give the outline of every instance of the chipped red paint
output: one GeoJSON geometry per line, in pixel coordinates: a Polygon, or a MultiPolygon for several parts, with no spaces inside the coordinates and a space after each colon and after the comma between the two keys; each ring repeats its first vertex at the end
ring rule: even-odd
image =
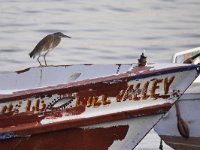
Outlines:
{"type": "Polygon", "coordinates": [[[6,140],[0,142],[0,147],[1,149],[10,150],[28,150],[26,149],[33,150],[47,150],[45,149],[52,150],[106,150],[112,145],[115,140],[123,140],[125,137],[128,131],[129,127],[128,125],[118,125],[120,126],[115,126],[104,128],[98,127],[100,128],[95,128],[89,129],[85,128],[76,128],[61,130],[54,132],[39,134],[25,137],[6,140]]]}
{"type": "Polygon", "coordinates": [[[173,148],[177,150],[199,150],[200,148],[200,138],[198,137],[191,137],[187,139],[180,136],[172,136],[160,135],[160,137],[164,140],[166,144],[173,148]]]}
{"type": "MultiPolygon", "coordinates": [[[[28,112],[24,113],[17,114],[9,113],[2,115],[0,115],[0,128],[1,128],[16,126],[16,127],[21,125],[24,124],[24,125],[27,124],[31,123],[31,124],[35,122],[36,124],[40,124],[40,121],[45,117],[58,118],[63,116],[62,113],[65,113],[65,116],[69,115],[78,115],[84,112],[85,111],[85,107],[81,106],[77,106],[79,107],[65,109],[61,111],[62,110],[56,110],[56,109],[52,111],[43,113],[36,114],[30,113],[32,112],[26,113],[28,112]]],[[[1,129],[0,130],[1,133],[1,129]]]]}
{"type": "Polygon", "coordinates": [[[64,113],[65,115],[64,116],[68,116],[75,115],[79,115],[85,111],[86,107],[82,106],[76,106],[76,107],[64,109],[63,110],[57,109],[53,109],[53,111],[43,113],[43,115],[47,116],[45,117],[50,117],[54,118],[61,117],[63,116],[62,114],[64,113]],[[59,114],[61,115],[58,115],[59,114]]]}
{"type": "Polygon", "coordinates": [[[55,114],[59,111],[48,113],[44,113],[44,115],[39,116],[35,118],[30,115],[26,115],[22,116],[22,120],[21,122],[18,117],[17,115],[15,119],[15,115],[7,118],[3,118],[1,119],[5,122],[1,124],[4,126],[4,128],[3,129],[1,125],[0,128],[0,132],[14,132],[19,135],[29,135],[55,131],[58,130],[66,129],[70,128],[74,128],[91,125],[114,121],[141,116],[145,116],[159,114],[164,113],[168,111],[172,105],[171,103],[165,103],[165,104],[148,107],[142,108],[141,109],[122,112],[115,113],[94,117],[79,119],[68,120],[60,122],[43,125],[41,124],[40,123],[44,116],[47,117],[52,117],[52,114],[55,114]],[[9,123],[12,122],[11,126],[7,126],[5,127],[5,125],[9,123]],[[13,123],[12,120],[16,120],[13,123]],[[24,123],[22,122],[24,119],[24,123]]]}
{"type": "MultiPolygon", "coordinates": [[[[30,124],[38,124],[39,121],[45,117],[38,117],[38,113],[36,116],[36,114],[28,113],[22,113],[14,115],[11,113],[3,115],[0,116],[0,128],[5,128],[9,127],[9,128],[13,126],[13,127],[16,126],[16,127],[25,124],[23,125],[30,124]]],[[[0,129],[0,133],[1,132],[4,130],[0,129]]]]}

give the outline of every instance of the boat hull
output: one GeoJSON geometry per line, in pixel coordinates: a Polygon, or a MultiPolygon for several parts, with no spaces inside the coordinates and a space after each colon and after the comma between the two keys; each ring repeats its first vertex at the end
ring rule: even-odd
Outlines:
{"type": "Polygon", "coordinates": [[[156,122],[160,119],[162,115],[156,115],[154,116],[141,117],[132,119],[126,119],[118,121],[110,122],[89,126],[78,128],[74,128],[52,131],[54,132],[49,132],[22,137],[16,138],[0,141],[0,146],[2,149],[13,150],[13,149],[18,150],[28,150],[26,149],[33,150],[38,149],[43,150],[47,149],[56,150],[60,149],[65,150],[71,149],[76,150],[83,149],[92,150],[96,149],[97,150],[108,150],[106,149],[115,150],[122,150],[133,149],[139,142],[148,132],[156,122]]]}
{"type": "Polygon", "coordinates": [[[98,144],[102,143],[103,149],[133,149],[139,142],[158,121],[162,116],[184,92],[198,75],[197,66],[193,65],[185,65],[177,67],[173,66],[164,68],[160,66],[134,67],[131,65],[77,65],[73,66],[64,66],[54,67],[34,68],[28,69],[14,73],[0,74],[1,79],[0,102],[0,146],[9,147],[13,144],[19,146],[28,145],[34,143],[41,148],[49,147],[53,150],[53,146],[49,146],[48,143],[57,137],[62,143],[54,142],[57,146],[66,146],[65,143],[75,149],[84,143],[84,149],[94,149],[94,144],[92,140],[94,138],[98,144]],[[30,82],[30,76],[33,77],[30,82]],[[11,85],[7,84],[11,81],[11,85]],[[63,141],[67,138],[67,142],[63,141]],[[108,134],[101,134],[104,132],[108,134]]]}

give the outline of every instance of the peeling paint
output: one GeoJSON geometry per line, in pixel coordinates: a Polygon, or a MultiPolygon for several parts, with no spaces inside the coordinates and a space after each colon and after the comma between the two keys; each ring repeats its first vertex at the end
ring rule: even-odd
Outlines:
{"type": "MultiPolygon", "coordinates": [[[[8,73],[6,76],[0,73],[0,133],[6,133],[1,137],[11,137],[14,143],[18,141],[10,132],[22,137],[25,135],[33,135],[23,144],[30,144],[30,141],[36,141],[47,138],[45,142],[53,140],[49,134],[53,132],[62,137],[62,130],[65,136],[75,130],[76,133],[86,135],[86,138],[91,139],[91,134],[84,134],[86,130],[91,133],[91,131],[100,136],[103,135],[102,130],[111,131],[119,127],[109,126],[107,130],[103,128],[85,129],[79,129],[82,127],[87,127],[105,123],[118,122],[121,120],[134,120],[138,118],[143,122],[142,116],[150,117],[155,120],[141,135],[145,135],[161,117],[161,114],[166,112],[187,88],[198,75],[195,66],[165,67],[157,71],[153,66],[141,67],[132,67],[130,70],[130,65],[75,65],[73,66],[63,66],[57,67],[53,66],[41,68],[32,68],[22,73],[18,74],[8,73]],[[187,76],[187,80],[182,80],[186,78],[187,76]],[[12,91],[10,94],[8,91],[12,91]]],[[[108,141],[103,141],[103,146],[112,147],[112,143],[121,143],[117,140],[123,141],[130,127],[129,125],[122,125],[123,131],[119,138],[109,137],[108,141]]],[[[145,124],[139,123],[137,127],[145,127],[145,124]]],[[[139,136],[135,144],[141,140],[142,136],[139,136]]],[[[72,138],[77,135],[71,134],[72,138]]],[[[138,133],[133,136],[136,138],[138,133]]],[[[135,129],[134,125],[131,129],[135,129]]],[[[90,142],[86,145],[92,144],[90,142]]],[[[73,142],[69,142],[71,145],[73,142]]]]}

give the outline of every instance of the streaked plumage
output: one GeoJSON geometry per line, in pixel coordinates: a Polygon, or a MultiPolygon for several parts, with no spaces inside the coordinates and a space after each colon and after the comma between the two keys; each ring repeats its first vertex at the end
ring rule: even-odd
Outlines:
{"type": "Polygon", "coordinates": [[[63,34],[64,33],[59,32],[55,32],[57,33],[50,34],[43,38],[35,47],[29,54],[31,58],[35,58],[37,55],[38,57],[37,59],[39,63],[41,66],[40,60],[39,62],[39,57],[42,56],[44,56],[45,65],[47,66],[46,60],[45,58],[46,56],[49,52],[51,50],[57,46],[60,42],[62,37],[65,37],[72,38],[68,36],[63,34]]]}

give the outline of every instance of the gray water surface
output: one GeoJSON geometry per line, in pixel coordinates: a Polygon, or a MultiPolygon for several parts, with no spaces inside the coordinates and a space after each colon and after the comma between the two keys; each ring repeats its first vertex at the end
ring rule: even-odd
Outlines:
{"type": "Polygon", "coordinates": [[[55,64],[104,63],[134,63],[144,50],[149,62],[170,62],[172,54],[176,52],[196,47],[200,45],[200,15],[199,11],[200,5],[200,0],[141,0],[137,1],[131,0],[103,0],[99,1],[85,0],[58,0],[60,1],[46,0],[0,0],[0,7],[0,70],[15,70],[38,65],[37,61],[29,58],[28,54],[42,38],[48,34],[55,32],[60,31],[72,37],[72,39],[63,39],[58,47],[47,56],[48,65],[55,64]]]}

